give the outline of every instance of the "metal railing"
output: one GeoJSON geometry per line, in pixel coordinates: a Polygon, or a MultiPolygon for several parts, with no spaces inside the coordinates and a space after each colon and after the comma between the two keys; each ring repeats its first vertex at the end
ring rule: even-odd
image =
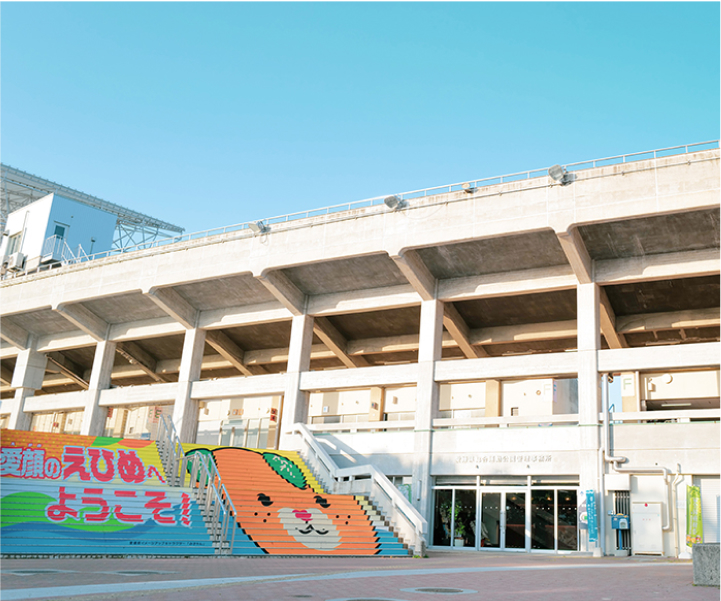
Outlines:
{"type": "Polygon", "coordinates": [[[171,486],[183,486],[185,482],[185,473],[181,470],[184,453],[182,445],[172,420],[160,414],[156,444],[165,473],[167,483],[171,486]]]}
{"type": "Polygon", "coordinates": [[[63,237],[56,236],[52,236],[44,241],[41,257],[41,262],[45,262],[50,261],[55,262],[59,262],[63,265],[72,264],[85,261],[90,260],[80,244],[74,253],[63,237]]]}
{"type": "Polygon", "coordinates": [[[373,465],[356,466],[349,468],[339,468],[304,423],[295,423],[293,432],[299,434],[303,443],[305,459],[314,469],[324,487],[336,494],[355,494],[368,493],[374,503],[379,509],[396,527],[405,541],[412,541],[410,545],[415,555],[424,555],[428,531],[428,525],[426,520],[388,478],[373,465]]]}
{"type": "MultiPolygon", "coordinates": [[[[261,221],[266,225],[285,223],[382,205],[389,194],[371,198],[300,212],[252,221],[146,242],[131,246],[87,255],[76,262],[82,262],[95,260],[132,252],[162,247],[178,243],[191,241],[229,233],[247,231],[252,234],[250,227],[261,221]]],[[[543,168],[515,173],[426,188],[393,194],[399,200],[404,201],[458,191],[473,191],[478,188],[504,183],[538,178],[548,176],[548,168],[543,168]]],[[[572,171],[658,158],[719,148],[719,140],[678,146],[642,152],[620,155],[563,165],[568,171],[572,171]]]]}
{"type": "Polygon", "coordinates": [[[189,483],[195,499],[204,515],[210,536],[216,547],[217,554],[232,554],[234,549],[237,513],[225,486],[222,482],[214,462],[202,452],[184,456],[182,463],[182,474],[189,473],[189,483]]]}
{"type": "Polygon", "coordinates": [[[234,505],[224,485],[213,461],[201,453],[185,455],[172,420],[161,415],[156,443],[168,485],[178,487],[189,487],[193,497],[200,507],[205,519],[209,534],[218,554],[231,554],[234,549],[236,512],[234,505]]]}

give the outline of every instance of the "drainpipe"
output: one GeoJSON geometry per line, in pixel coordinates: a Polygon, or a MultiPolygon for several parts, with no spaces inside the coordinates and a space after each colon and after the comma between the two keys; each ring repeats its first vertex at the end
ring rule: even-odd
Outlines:
{"type": "MultiPolygon", "coordinates": [[[[598,479],[599,485],[599,495],[598,508],[599,518],[598,523],[599,529],[600,553],[603,558],[606,554],[605,512],[605,470],[604,453],[602,448],[600,448],[598,454],[598,463],[599,475],[598,479]]],[[[594,552],[594,557],[597,555],[594,552]]]]}
{"type": "Polygon", "coordinates": [[[609,420],[608,403],[607,376],[603,376],[602,412],[604,457],[604,461],[611,464],[612,469],[617,473],[636,474],[658,474],[663,475],[667,490],[666,494],[665,523],[662,527],[662,531],[668,531],[672,529],[670,505],[671,482],[669,476],[669,469],[662,467],[620,467],[619,464],[627,462],[627,458],[623,457],[610,455],[609,440],[609,420]]]}
{"type": "Polygon", "coordinates": [[[672,492],[674,528],[673,526],[675,549],[675,557],[679,558],[678,524],[677,490],[677,485],[682,478],[680,471],[681,471],[680,464],[677,464],[676,474],[672,484],[672,492]]]}

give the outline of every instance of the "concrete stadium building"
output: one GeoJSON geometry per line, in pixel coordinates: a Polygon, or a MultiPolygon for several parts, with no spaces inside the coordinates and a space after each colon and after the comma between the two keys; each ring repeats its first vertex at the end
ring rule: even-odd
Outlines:
{"type": "Polygon", "coordinates": [[[340,468],[373,464],[406,494],[428,524],[424,537],[428,547],[485,551],[647,553],[684,557],[686,547],[686,485],[700,486],[705,541],[719,541],[719,148],[712,143],[607,159],[412,192],[81,257],[78,261],[26,262],[36,267],[7,271],[1,284],[2,425],[14,429],[154,439],[160,415],[170,415],[183,442],[302,450],[314,466],[303,431],[308,432],[340,468]],[[631,515],[629,530],[621,529],[608,513],[631,515]]]}

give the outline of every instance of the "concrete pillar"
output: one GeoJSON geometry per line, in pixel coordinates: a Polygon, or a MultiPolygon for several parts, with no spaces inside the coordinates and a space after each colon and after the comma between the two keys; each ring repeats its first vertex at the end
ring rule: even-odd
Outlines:
{"type": "Polygon", "coordinates": [[[498,380],[485,380],[485,417],[501,417],[501,382],[498,380]]]}
{"type": "Polygon", "coordinates": [[[306,423],[308,416],[308,394],[300,389],[300,377],[302,372],[309,370],[313,333],[313,317],[308,315],[300,315],[292,317],[291,335],[286,376],[286,385],[283,403],[279,449],[293,449],[293,441],[292,428],[296,422],[306,423]]]}
{"type": "Polygon", "coordinates": [[[438,416],[440,392],[440,386],[434,379],[435,363],[441,360],[443,326],[443,303],[436,300],[422,301],[421,310],[417,391],[414,440],[413,487],[413,504],[426,519],[430,520],[432,505],[432,492],[430,470],[430,457],[432,441],[432,420],[438,416]]]}
{"type": "Polygon", "coordinates": [[[34,395],[36,390],[41,389],[44,377],[47,360],[45,355],[36,351],[32,347],[21,351],[18,355],[12,379],[11,385],[15,392],[8,424],[8,429],[25,430],[30,430],[32,415],[24,412],[24,404],[26,399],[34,395]]]}
{"type": "Polygon", "coordinates": [[[621,386],[622,408],[620,409],[624,412],[637,412],[641,411],[641,405],[639,381],[639,376],[638,372],[626,372],[620,374],[621,386]]]}
{"type": "Polygon", "coordinates": [[[112,370],[114,364],[116,344],[107,340],[97,343],[87,395],[80,434],[84,435],[103,436],[107,417],[107,407],[100,407],[99,403],[101,391],[110,388],[112,370]]]}
{"type": "Polygon", "coordinates": [[[371,421],[382,421],[384,412],[385,400],[385,389],[381,387],[372,387],[370,390],[370,406],[368,420],[371,421]]]}
{"type": "MultiPolygon", "coordinates": [[[[600,376],[598,372],[598,351],[600,347],[600,305],[599,286],[593,283],[577,285],[578,362],[578,393],[580,436],[579,452],[580,464],[580,487],[582,491],[595,490],[600,533],[602,521],[600,496],[603,492],[600,480],[600,461],[599,457],[600,427],[598,418],[601,402],[600,376]]],[[[583,536],[581,550],[588,544],[588,531],[582,531],[583,536]]],[[[585,547],[590,551],[593,547],[585,547]]]]}
{"type": "Polygon", "coordinates": [[[191,398],[192,384],[199,379],[202,365],[203,352],[205,343],[205,331],[196,327],[186,330],[181,361],[178,384],[172,419],[181,442],[194,443],[197,430],[198,412],[198,403],[191,398]]]}

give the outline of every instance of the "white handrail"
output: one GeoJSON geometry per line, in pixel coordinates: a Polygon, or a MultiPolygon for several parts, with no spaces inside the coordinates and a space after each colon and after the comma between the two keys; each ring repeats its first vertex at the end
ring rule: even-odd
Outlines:
{"type": "Polygon", "coordinates": [[[434,428],[469,427],[474,428],[495,425],[531,426],[565,424],[579,424],[579,414],[551,414],[549,415],[515,416],[471,418],[435,418],[432,423],[434,428]]]}
{"type": "MultiPolygon", "coordinates": [[[[721,420],[721,409],[674,410],[645,411],[639,412],[608,412],[610,422],[641,421],[663,421],[687,419],[700,419],[717,421],[721,420]]],[[[599,417],[603,420],[603,413],[599,413],[599,417]]]]}
{"type": "Polygon", "coordinates": [[[425,553],[428,525],[426,520],[407,499],[388,479],[382,472],[372,465],[357,466],[346,468],[339,468],[323,447],[319,444],[306,424],[295,423],[292,431],[300,435],[308,450],[307,458],[321,475],[321,481],[328,479],[332,486],[334,492],[339,489],[339,484],[346,479],[351,481],[360,476],[370,478],[372,492],[382,492],[384,495],[371,495],[372,500],[378,505],[381,510],[397,527],[406,540],[413,540],[412,547],[415,555],[421,555],[425,553]]]}
{"type": "Polygon", "coordinates": [[[348,422],[317,424],[311,424],[307,425],[308,429],[313,432],[329,432],[348,431],[352,432],[374,430],[387,430],[414,429],[415,425],[415,420],[400,420],[396,421],[380,421],[348,422]]]}

